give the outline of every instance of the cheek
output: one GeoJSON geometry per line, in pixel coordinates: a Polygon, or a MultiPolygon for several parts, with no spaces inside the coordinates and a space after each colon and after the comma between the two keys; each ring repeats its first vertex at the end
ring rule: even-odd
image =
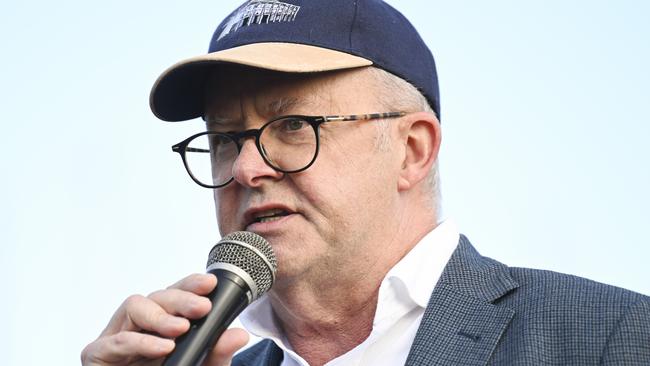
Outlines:
{"type": "Polygon", "coordinates": [[[234,231],[236,214],[235,207],[232,201],[232,195],[228,195],[216,189],[214,194],[213,194],[216,212],[216,216],[219,229],[222,235],[225,235],[233,231],[234,231]]]}
{"type": "Polygon", "coordinates": [[[354,219],[359,204],[366,204],[367,198],[363,196],[368,193],[368,182],[363,180],[363,173],[350,158],[337,159],[331,158],[319,161],[302,175],[295,176],[294,181],[304,204],[307,202],[318,216],[310,218],[320,222],[327,226],[332,225],[336,226],[347,225],[354,219]]]}
{"type": "Polygon", "coordinates": [[[344,195],[359,195],[363,196],[377,190],[380,186],[386,183],[387,174],[392,164],[387,154],[378,150],[374,144],[373,139],[363,139],[363,140],[343,146],[325,149],[321,167],[328,172],[327,181],[330,189],[344,195]]]}
{"type": "Polygon", "coordinates": [[[350,176],[370,177],[376,174],[377,165],[383,157],[382,151],[379,151],[377,144],[378,132],[375,126],[358,124],[356,125],[347,126],[338,130],[331,134],[325,133],[322,139],[321,150],[322,157],[339,176],[343,174],[350,176]]]}

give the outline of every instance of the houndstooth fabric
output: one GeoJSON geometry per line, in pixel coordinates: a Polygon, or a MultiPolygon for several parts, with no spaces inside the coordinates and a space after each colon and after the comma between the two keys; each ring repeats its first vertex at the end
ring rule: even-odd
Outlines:
{"type": "MultiPolygon", "coordinates": [[[[406,362],[410,366],[459,365],[650,365],[650,298],[630,291],[577,277],[548,271],[509,267],[479,254],[462,234],[458,246],[433,292],[406,362]]],[[[281,365],[282,351],[269,340],[265,340],[234,357],[233,366],[281,365]]]]}

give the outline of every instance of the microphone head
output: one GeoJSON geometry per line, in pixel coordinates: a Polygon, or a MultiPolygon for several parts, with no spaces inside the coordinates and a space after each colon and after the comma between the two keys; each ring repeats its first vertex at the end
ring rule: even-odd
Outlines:
{"type": "Polygon", "coordinates": [[[264,238],[254,233],[245,231],[239,231],[228,234],[224,237],[214,246],[210,252],[207,264],[208,271],[217,268],[222,268],[234,272],[242,278],[247,284],[251,290],[252,294],[251,302],[258,298],[270,289],[274,281],[277,264],[276,258],[271,246],[264,238]]]}

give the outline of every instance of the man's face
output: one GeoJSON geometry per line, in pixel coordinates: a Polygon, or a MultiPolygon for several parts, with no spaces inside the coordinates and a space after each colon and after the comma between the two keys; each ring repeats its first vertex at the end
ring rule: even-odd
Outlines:
{"type": "MultiPolygon", "coordinates": [[[[364,276],[385,249],[382,244],[394,230],[391,218],[398,200],[397,179],[401,161],[392,154],[392,143],[377,146],[382,132],[377,121],[329,122],[320,126],[320,148],[317,160],[308,170],[298,173],[286,174],[278,172],[265,164],[252,139],[242,140],[243,147],[233,167],[234,181],[225,187],[214,191],[218,222],[222,235],[239,230],[252,231],[266,238],[272,246],[278,259],[278,286],[287,285],[297,278],[317,280],[344,270],[358,279],[364,276]]],[[[364,69],[307,76],[295,76],[254,72],[235,69],[214,77],[208,93],[205,118],[211,131],[238,131],[261,127],[265,122],[282,115],[340,115],[385,112],[373,96],[374,86],[364,69]]],[[[390,124],[386,131],[389,141],[396,133],[390,124]]]]}

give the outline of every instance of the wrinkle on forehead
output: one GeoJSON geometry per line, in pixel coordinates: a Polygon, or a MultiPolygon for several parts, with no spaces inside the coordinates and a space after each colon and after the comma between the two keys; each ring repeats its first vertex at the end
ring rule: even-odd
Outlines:
{"type": "MultiPolygon", "coordinates": [[[[285,115],[294,114],[298,114],[297,110],[302,114],[309,114],[316,113],[318,116],[322,110],[323,105],[318,98],[310,95],[301,97],[280,97],[262,106],[260,114],[268,118],[273,118],[285,115]]],[[[224,126],[240,124],[247,118],[246,111],[240,98],[240,109],[238,117],[228,117],[224,115],[220,115],[218,110],[203,117],[208,126],[224,126]]]]}
{"type": "Polygon", "coordinates": [[[373,83],[369,83],[364,70],[351,70],[310,74],[292,74],[231,67],[216,71],[211,74],[207,83],[204,120],[210,125],[225,125],[239,123],[251,117],[246,115],[245,100],[252,106],[259,117],[268,119],[289,114],[320,115],[337,114],[344,111],[351,113],[366,113],[365,109],[357,111],[354,107],[361,96],[359,93],[367,93],[373,89],[373,83]],[[343,91],[344,97],[339,96],[343,91]]]}
{"type": "Polygon", "coordinates": [[[249,92],[245,89],[240,89],[237,94],[224,95],[218,96],[213,94],[213,99],[206,102],[206,113],[203,118],[209,126],[220,125],[233,125],[255,117],[267,119],[272,119],[280,116],[297,114],[308,115],[322,115],[329,112],[331,98],[329,93],[319,93],[312,85],[296,84],[295,89],[288,83],[286,89],[282,86],[276,90],[268,89],[268,92],[251,91],[249,92]]]}
{"type": "Polygon", "coordinates": [[[303,113],[314,113],[306,111],[317,111],[323,107],[322,99],[320,95],[316,96],[316,95],[311,94],[298,97],[294,96],[290,97],[282,97],[269,103],[268,104],[265,110],[266,113],[275,116],[279,116],[289,114],[293,114],[297,111],[305,111],[303,113]]]}

